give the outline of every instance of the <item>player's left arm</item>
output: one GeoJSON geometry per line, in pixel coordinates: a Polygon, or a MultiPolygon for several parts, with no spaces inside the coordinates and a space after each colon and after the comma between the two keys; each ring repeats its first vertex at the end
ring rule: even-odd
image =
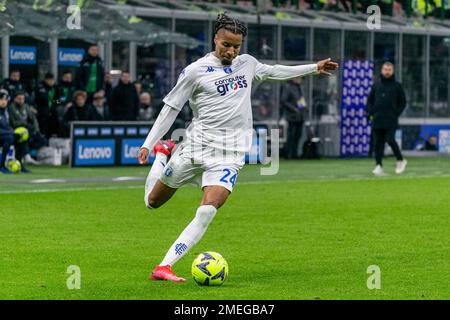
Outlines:
{"type": "Polygon", "coordinates": [[[314,64],[309,64],[292,66],[278,65],[269,65],[258,62],[257,63],[255,71],[255,80],[287,80],[311,74],[322,74],[327,76],[331,75],[331,71],[337,70],[339,66],[337,62],[331,61],[331,58],[327,58],[329,59],[322,60],[314,64]]]}

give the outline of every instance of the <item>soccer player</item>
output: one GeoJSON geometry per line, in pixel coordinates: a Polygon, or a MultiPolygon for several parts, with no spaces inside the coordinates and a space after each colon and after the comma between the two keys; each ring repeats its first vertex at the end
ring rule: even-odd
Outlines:
{"type": "Polygon", "coordinates": [[[249,149],[251,140],[248,135],[253,129],[251,107],[251,89],[253,80],[286,80],[310,74],[326,74],[338,68],[338,64],[327,59],[314,64],[295,66],[269,65],[263,64],[249,54],[239,55],[242,43],[247,33],[247,29],[243,23],[224,14],[218,14],[215,26],[215,50],[186,67],[181,73],[176,85],[164,99],[164,105],[138,154],[139,164],[146,164],[152,146],[156,157],[146,180],[144,201],[147,207],[152,210],[158,208],[171,198],[178,188],[192,182],[202,187],[203,196],[194,218],[173,244],[162,261],[152,272],[150,280],[167,280],[177,282],[186,280],[176,276],[171,267],[188,252],[202,237],[217,211],[225,202],[232,191],[238,173],[244,164],[245,152],[249,149]],[[187,100],[193,112],[193,120],[187,130],[185,139],[174,149],[175,145],[172,140],[158,141],[169,129],[187,100]]]}

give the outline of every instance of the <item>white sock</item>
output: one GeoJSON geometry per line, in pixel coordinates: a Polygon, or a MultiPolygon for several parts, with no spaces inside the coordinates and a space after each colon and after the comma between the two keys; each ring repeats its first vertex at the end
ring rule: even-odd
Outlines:
{"type": "Polygon", "coordinates": [[[216,214],[217,210],[214,206],[210,205],[201,205],[197,210],[195,217],[191,222],[184,230],[173,244],[167,253],[160,265],[161,266],[169,265],[172,266],[186,254],[191,248],[195,246],[202,237],[207,229],[210,223],[216,214]]]}
{"type": "Polygon", "coordinates": [[[147,207],[150,208],[148,201],[148,197],[153,188],[157,181],[160,177],[167,162],[167,156],[159,152],[156,155],[155,159],[147,177],[145,184],[145,191],[144,200],[147,207]]]}

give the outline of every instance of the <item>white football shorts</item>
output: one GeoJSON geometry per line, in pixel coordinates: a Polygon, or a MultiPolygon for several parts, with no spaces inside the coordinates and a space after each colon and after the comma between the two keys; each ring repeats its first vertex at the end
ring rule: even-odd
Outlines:
{"type": "Polygon", "coordinates": [[[172,188],[179,188],[185,185],[194,185],[199,186],[203,189],[206,186],[212,186],[214,185],[223,186],[231,192],[236,182],[238,173],[245,164],[245,152],[226,151],[207,146],[195,146],[181,142],[178,146],[163,170],[160,180],[166,185],[172,188]]]}

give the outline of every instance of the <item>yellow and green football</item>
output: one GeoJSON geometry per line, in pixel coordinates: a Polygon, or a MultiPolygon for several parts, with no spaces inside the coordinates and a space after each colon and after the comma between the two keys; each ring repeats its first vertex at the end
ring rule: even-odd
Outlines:
{"type": "Polygon", "coordinates": [[[8,162],[7,160],[6,167],[7,169],[12,172],[15,173],[19,172],[21,169],[21,164],[19,160],[9,160],[8,162]]]}
{"type": "Polygon", "coordinates": [[[27,129],[28,128],[23,127],[19,127],[15,129],[14,132],[15,135],[19,136],[19,142],[22,143],[28,140],[29,138],[29,133],[27,129]]]}
{"type": "Polygon", "coordinates": [[[192,274],[194,281],[198,284],[202,286],[219,286],[223,284],[226,279],[228,275],[228,265],[226,261],[223,256],[218,253],[214,252],[204,252],[197,256],[192,265],[192,274]]]}

